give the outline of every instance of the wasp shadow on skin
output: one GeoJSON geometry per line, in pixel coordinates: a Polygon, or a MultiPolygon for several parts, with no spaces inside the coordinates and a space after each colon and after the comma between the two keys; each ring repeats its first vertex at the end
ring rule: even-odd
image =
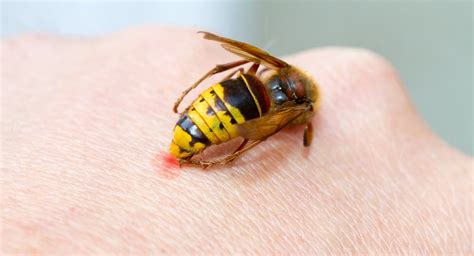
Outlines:
{"type": "Polygon", "coordinates": [[[301,151],[289,151],[284,149],[288,147],[288,139],[283,138],[290,136],[295,138],[298,136],[293,135],[293,131],[288,132],[282,131],[264,141],[249,153],[240,158],[231,164],[236,167],[235,172],[230,175],[240,183],[248,186],[252,186],[269,178],[273,175],[288,168],[288,164],[296,154],[301,154],[303,151],[303,147],[301,144],[301,151]]]}
{"type": "MultiPolygon", "coordinates": [[[[237,158],[235,160],[224,165],[219,164],[199,170],[205,172],[228,172],[231,177],[244,180],[249,184],[254,183],[258,180],[262,180],[271,175],[271,173],[287,166],[286,163],[291,156],[280,149],[286,146],[287,141],[281,137],[285,134],[279,133],[262,142],[254,148],[244,153],[237,158]],[[270,158],[268,152],[271,152],[270,158]],[[278,163],[276,163],[276,159],[278,159],[278,163]]],[[[196,156],[195,160],[203,159],[207,161],[222,158],[234,152],[242,142],[244,138],[238,138],[219,145],[214,145],[208,148],[199,155],[196,156]]]]}
{"type": "MultiPolygon", "coordinates": [[[[198,160],[211,161],[225,158],[227,156],[231,155],[237,149],[244,139],[240,137],[236,138],[218,145],[212,145],[208,147],[202,152],[194,157],[193,160],[198,160]]],[[[241,160],[243,155],[244,156],[248,154],[247,152],[241,155],[232,161],[225,164],[220,164],[218,163],[210,167],[200,168],[200,170],[205,172],[222,171],[229,167],[234,167],[239,166],[240,160],[241,160]]]]}
{"type": "MultiPolygon", "coordinates": [[[[229,175],[243,184],[252,185],[267,179],[273,174],[290,166],[288,162],[297,159],[296,161],[310,161],[311,154],[318,143],[319,131],[323,119],[318,112],[312,119],[314,134],[313,143],[308,147],[304,147],[303,142],[303,138],[305,125],[298,125],[287,127],[269,138],[247,152],[244,153],[232,161],[224,165],[219,164],[206,168],[198,168],[201,172],[228,172],[229,175]],[[294,150],[287,150],[291,144],[294,150]]],[[[205,161],[220,159],[233,153],[239,146],[243,142],[243,138],[237,138],[230,141],[217,145],[212,145],[200,154],[195,156],[194,160],[207,160],[205,161]]]]}
{"type": "Polygon", "coordinates": [[[313,147],[317,147],[319,131],[321,125],[322,119],[319,113],[316,113],[312,120],[314,132],[312,144],[308,147],[304,147],[303,143],[304,125],[289,126],[260,144],[254,149],[250,151],[254,153],[247,153],[234,162],[230,163],[232,167],[237,166],[241,168],[231,175],[247,184],[254,184],[267,178],[279,171],[289,167],[289,162],[301,156],[306,161],[311,161],[311,152],[318,151],[313,147]],[[295,146],[295,150],[288,150],[290,144],[295,146]]]}
{"type": "MultiPolygon", "coordinates": [[[[313,143],[308,147],[303,146],[304,125],[300,125],[288,127],[264,141],[254,148],[244,153],[235,160],[224,165],[217,165],[201,170],[205,172],[212,171],[229,171],[230,176],[242,181],[246,184],[254,184],[268,178],[274,173],[289,166],[288,163],[298,155],[302,156],[303,160],[310,161],[310,155],[318,140],[318,131],[322,119],[318,112],[313,119],[314,136],[313,143]],[[296,146],[296,150],[287,151],[289,143],[296,146]]],[[[219,145],[214,145],[208,148],[200,155],[196,159],[210,160],[222,158],[234,152],[243,140],[243,138],[238,138],[219,145]]]]}

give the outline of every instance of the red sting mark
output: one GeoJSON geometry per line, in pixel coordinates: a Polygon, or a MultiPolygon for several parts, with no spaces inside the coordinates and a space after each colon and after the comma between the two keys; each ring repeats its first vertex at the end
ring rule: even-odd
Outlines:
{"type": "Polygon", "coordinates": [[[179,165],[178,160],[174,157],[164,152],[160,152],[152,159],[151,164],[154,170],[160,174],[163,178],[169,179],[173,179],[179,176],[181,171],[179,165]]]}

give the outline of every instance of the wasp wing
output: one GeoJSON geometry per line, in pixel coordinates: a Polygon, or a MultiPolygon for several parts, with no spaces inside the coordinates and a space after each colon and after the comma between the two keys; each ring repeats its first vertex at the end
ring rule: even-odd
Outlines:
{"type": "Polygon", "coordinates": [[[301,105],[297,106],[290,106],[279,109],[268,113],[264,116],[256,119],[250,120],[238,126],[238,134],[243,137],[247,139],[256,140],[264,140],[268,137],[271,136],[287,126],[294,120],[301,116],[303,114],[311,109],[311,105],[301,105]]]}
{"type": "Polygon", "coordinates": [[[222,47],[227,50],[243,58],[252,62],[258,63],[271,68],[277,69],[289,66],[289,64],[280,59],[270,55],[270,54],[256,47],[249,44],[237,41],[227,38],[216,35],[208,32],[201,31],[197,33],[203,33],[205,39],[216,41],[222,43],[222,47]]]}

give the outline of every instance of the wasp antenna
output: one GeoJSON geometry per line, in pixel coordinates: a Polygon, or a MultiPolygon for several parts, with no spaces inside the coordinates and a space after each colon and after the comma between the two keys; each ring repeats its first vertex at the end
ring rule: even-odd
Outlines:
{"type": "Polygon", "coordinates": [[[201,34],[203,34],[203,38],[208,39],[210,33],[205,31],[199,31],[196,33],[201,34]]]}
{"type": "Polygon", "coordinates": [[[204,34],[204,36],[210,35],[214,35],[212,33],[204,31],[199,31],[196,33],[200,34],[204,34]]]}
{"type": "Polygon", "coordinates": [[[209,32],[203,31],[198,31],[198,33],[204,34],[204,38],[209,40],[220,41],[222,42],[223,41],[221,37],[215,34],[209,32]]]}

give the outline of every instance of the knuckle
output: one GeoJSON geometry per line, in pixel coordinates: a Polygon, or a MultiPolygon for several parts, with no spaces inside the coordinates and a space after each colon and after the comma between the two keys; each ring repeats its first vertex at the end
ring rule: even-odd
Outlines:
{"type": "Polygon", "coordinates": [[[382,56],[368,49],[356,48],[349,48],[333,47],[325,48],[312,52],[312,59],[319,61],[315,66],[315,78],[322,77],[319,82],[331,86],[331,90],[335,92],[355,95],[360,92],[365,93],[384,93],[391,92],[402,93],[403,89],[397,72],[394,66],[382,56]]]}
{"type": "Polygon", "coordinates": [[[394,66],[382,56],[368,49],[360,48],[350,48],[332,47],[323,49],[321,52],[316,53],[319,55],[323,54],[327,56],[327,65],[326,63],[328,73],[334,78],[347,86],[366,84],[364,85],[379,84],[381,81],[394,80],[398,82],[398,75],[394,66]]]}
{"type": "Polygon", "coordinates": [[[366,113],[373,112],[393,111],[395,108],[406,107],[411,105],[394,66],[382,56],[370,50],[357,48],[329,47],[310,51],[302,55],[302,60],[306,63],[313,63],[308,65],[311,69],[315,79],[320,86],[325,102],[332,102],[327,106],[337,109],[339,114],[342,109],[346,109],[352,113],[355,110],[366,113]]]}
{"type": "Polygon", "coordinates": [[[346,50],[346,59],[347,57],[346,65],[350,65],[349,71],[353,74],[358,74],[360,79],[364,79],[370,81],[378,81],[381,79],[385,80],[390,79],[394,79],[398,76],[395,67],[388,61],[380,55],[368,49],[363,49],[351,48],[346,50]]]}

